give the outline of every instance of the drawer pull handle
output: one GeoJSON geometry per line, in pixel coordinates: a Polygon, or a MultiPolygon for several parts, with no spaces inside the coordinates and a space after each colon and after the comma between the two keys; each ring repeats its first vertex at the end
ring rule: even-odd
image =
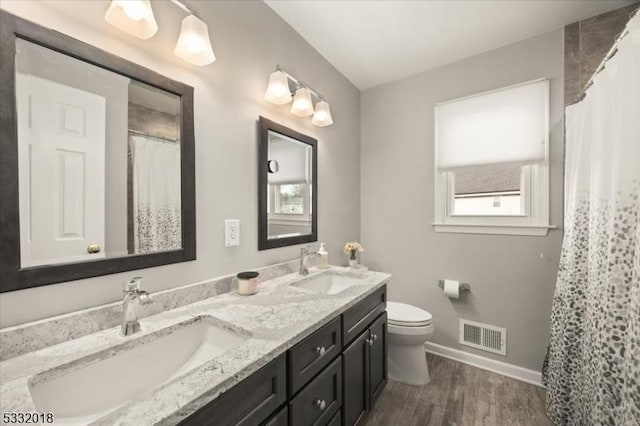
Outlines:
{"type": "Polygon", "coordinates": [[[378,337],[377,334],[373,334],[372,337],[374,341],[377,340],[378,337]]]}
{"type": "Polygon", "coordinates": [[[322,411],[324,411],[326,407],[326,401],[324,400],[316,399],[315,403],[318,408],[322,411]]]}
{"type": "Polygon", "coordinates": [[[324,355],[326,351],[325,347],[316,347],[316,351],[319,357],[324,355]]]}
{"type": "Polygon", "coordinates": [[[368,339],[366,339],[366,342],[370,345],[368,346],[373,346],[374,344],[374,339],[372,338],[368,339]]]}

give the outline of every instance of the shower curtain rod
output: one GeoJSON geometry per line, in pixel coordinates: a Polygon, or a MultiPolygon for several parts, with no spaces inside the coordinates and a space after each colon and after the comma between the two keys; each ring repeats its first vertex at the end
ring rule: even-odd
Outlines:
{"type": "MultiPolygon", "coordinates": [[[[590,88],[594,81],[595,76],[601,72],[605,67],[606,63],[617,53],[619,43],[629,34],[629,32],[626,27],[623,31],[616,39],[613,45],[607,53],[604,58],[596,69],[593,73],[590,78],[585,85],[576,98],[574,103],[580,102],[586,95],[586,91],[590,88]]],[[[640,9],[636,9],[635,11],[630,14],[630,20],[640,13],[640,9]]]]}
{"type": "Polygon", "coordinates": [[[151,137],[156,139],[160,139],[162,142],[169,143],[178,143],[178,140],[168,138],[151,134],[149,133],[136,130],[132,129],[128,129],[128,132],[133,134],[151,137]]]}

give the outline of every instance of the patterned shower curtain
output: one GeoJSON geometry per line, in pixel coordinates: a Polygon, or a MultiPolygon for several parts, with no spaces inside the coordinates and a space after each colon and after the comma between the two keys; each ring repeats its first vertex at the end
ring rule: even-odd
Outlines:
{"type": "Polygon", "coordinates": [[[622,40],[616,54],[596,77],[584,100],[566,108],[566,130],[565,231],[560,266],[552,309],[550,345],[543,376],[548,391],[547,413],[557,425],[640,425],[640,120],[640,16],[636,15],[627,27],[633,32],[622,40]]]}
{"type": "Polygon", "coordinates": [[[133,198],[133,218],[134,252],[139,254],[180,249],[182,247],[181,232],[180,144],[165,141],[149,136],[138,136],[131,135],[129,139],[133,166],[133,198]]]}

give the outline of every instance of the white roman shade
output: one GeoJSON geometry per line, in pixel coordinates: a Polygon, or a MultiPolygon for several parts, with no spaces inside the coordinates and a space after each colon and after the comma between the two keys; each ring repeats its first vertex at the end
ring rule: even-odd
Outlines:
{"type": "Polygon", "coordinates": [[[442,103],[435,106],[436,165],[439,172],[458,168],[483,166],[508,163],[515,164],[541,163],[547,161],[548,145],[548,80],[541,79],[442,103]]]}
{"type": "Polygon", "coordinates": [[[274,160],[278,162],[279,170],[275,173],[268,173],[268,184],[274,184],[299,183],[307,183],[310,179],[310,153],[311,149],[309,145],[288,138],[274,133],[270,133],[269,146],[269,161],[274,160]]]}

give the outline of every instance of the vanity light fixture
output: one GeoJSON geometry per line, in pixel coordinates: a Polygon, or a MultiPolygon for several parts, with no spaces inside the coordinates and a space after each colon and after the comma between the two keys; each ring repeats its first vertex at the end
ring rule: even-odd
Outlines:
{"type": "Polygon", "coordinates": [[[268,86],[264,96],[266,100],[277,105],[282,105],[293,101],[290,109],[291,113],[299,117],[307,117],[313,115],[311,123],[322,128],[333,124],[332,118],[329,105],[320,94],[301,81],[295,78],[277,66],[276,71],[270,74],[268,86]],[[295,88],[295,95],[292,97],[291,87],[295,88]],[[314,109],[314,98],[318,99],[314,109]]]}
{"type": "MultiPolygon", "coordinates": [[[[207,24],[199,17],[196,11],[188,7],[181,0],[169,0],[174,4],[190,14],[182,20],[180,35],[174,49],[174,54],[185,61],[198,66],[208,65],[216,60],[211,44],[207,24]]],[[[111,4],[105,15],[105,20],[112,25],[131,35],[144,39],[152,37],[157,31],[158,27],[153,14],[150,0],[111,0],[111,4]]]]}
{"type": "Polygon", "coordinates": [[[142,39],[148,39],[154,35],[157,31],[158,27],[151,7],[150,0],[112,0],[110,6],[105,15],[105,19],[108,23],[129,34],[142,39]]]}

